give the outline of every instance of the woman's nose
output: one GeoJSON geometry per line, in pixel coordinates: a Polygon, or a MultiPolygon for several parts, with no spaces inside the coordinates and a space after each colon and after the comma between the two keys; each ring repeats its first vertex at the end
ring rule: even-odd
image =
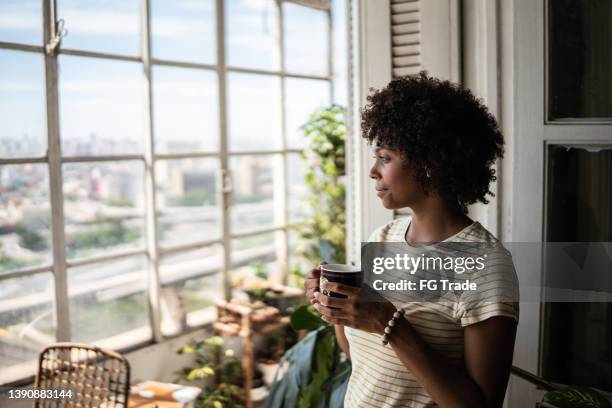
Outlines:
{"type": "Polygon", "coordinates": [[[374,164],[370,169],[369,173],[369,177],[373,179],[378,179],[380,178],[380,174],[378,172],[376,168],[376,164],[374,164]]]}

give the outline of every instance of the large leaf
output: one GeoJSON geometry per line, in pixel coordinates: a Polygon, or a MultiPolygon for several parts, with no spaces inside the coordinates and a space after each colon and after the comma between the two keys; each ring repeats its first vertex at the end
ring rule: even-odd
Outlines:
{"type": "Polygon", "coordinates": [[[324,392],[329,393],[330,397],[328,402],[322,399],[319,402],[318,408],[343,408],[344,404],[344,401],[352,369],[350,360],[346,360],[336,365],[333,376],[326,381],[322,388],[324,392]]]}
{"type": "Polygon", "coordinates": [[[290,316],[291,324],[294,330],[305,330],[309,331],[318,329],[320,327],[325,326],[328,324],[322,320],[317,310],[311,305],[303,305],[294,311],[290,316]]]}
{"type": "Polygon", "coordinates": [[[335,337],[332,331],[321,333],[317,341],[314,352],[314,365],[312,373],[312,379],[309,385],[302,390],[298,405],[299,408],[306,408],[317,407],[322,396],[322,387],[324,383],[331,375],[331,370],[334,362],[335,346],[335,337]]]}
{"type": "Polygon", "coordinates": [[[306,389],[311,380],[313,360],[313,355],[319,334],[326,328],[321,329],[309,332],[304,338],[297,343],[289,350],[283,356],[281,365],[288,363],[289,367],[281,379],[275,379],[270,388],[270,392],[265,402],[265,408],[294,408],[298,406],[298,402],[302,390],[306,389]]]}
{"type": "Polygon", "coordinates": [[[576,387],[572,386],[548,392],[543,396],[543,402],[549,403],[559,408],[612,408],[612,404],[600,393],[588,387],[576,387]]]}

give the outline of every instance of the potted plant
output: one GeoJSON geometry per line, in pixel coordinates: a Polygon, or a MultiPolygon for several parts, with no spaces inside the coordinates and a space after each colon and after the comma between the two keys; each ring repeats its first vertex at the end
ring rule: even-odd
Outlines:
{"type": "Polygon", "coordinates": [[[233,350],[228,349],[223,353],[224,341],[220,336],[213,336],[200,341],[194,341],[179,349],[177,354],[194,353],[194,364],[186,367],[179,372],[179,381],[195,384],[203,390],[196,402],[196,408],[242,408],[244,401],[241,389],[241,385],[243,381],[241,365],[233,350]]]}
{"type": "MultiPolygon", "coordinates": [[[[308,122],[302,128],[310,143],[301,155],[308,170],[305,176],[309,194],[307,203],[313,212],[297,229],[301,244],[298,248],[298,253],[306,265],[316,265],[321,261],[346,263],[346,229],[345,144],[346,138],[345,109],[335,104],[328,108],[318,110],[312,114],[308,122]]],[[[350,361],[343,358],[336,342],[333,327],[323,321],[316,310],[310,305],[303,305],[291,314],[291,323],[294,330],[306,330],[310,332],[283,356],[281,364],[289,366],[284,376],[273,383],[266,404],[268,408],[293,407],[342,406],[350,372],[350,361]]],[[[306,273],[298,266],[294,266],[291,271],[294,284],[301,287],[306,273]]]]}

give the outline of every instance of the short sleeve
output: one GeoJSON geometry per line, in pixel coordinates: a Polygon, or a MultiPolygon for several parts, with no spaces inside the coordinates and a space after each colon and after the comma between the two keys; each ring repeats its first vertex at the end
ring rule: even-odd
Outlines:
{"type": "Polygon", "coordinates": [[[472,280],[476,285],[476,290],[463,292],[460,297],[459,304],[459,317],[463,327],[480,322],[496,316],[504,316],[512,318],[517,322],[519,321],[519,300],[518,281],[511,254],[505,248],[501,247],[487,254],[484,270],[473,273],[472,280]]]}
{"type": "Polygon", "coordinates": [[[404,239],[404,233],[406,228],[410,221],[410,217],[401,217],[393,220],[376,228],[370,235],[367,242],[386,242],[390,241],[392,242],[397,241],[402,242],[404,239]]]}

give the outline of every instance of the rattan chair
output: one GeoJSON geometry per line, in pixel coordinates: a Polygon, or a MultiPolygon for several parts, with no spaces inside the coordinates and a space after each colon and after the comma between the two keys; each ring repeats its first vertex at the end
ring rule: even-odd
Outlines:
{"type": "Polygon", "coordinates": [[[71,389],[73,393],[73,399],[55,400],[39,400],[34,403],[34,408],[66,407],[83,408],[103,407],[124,408],[128,406],[130,379],[130,368],[129,363],[125,357],[115,352],[102,349],[98,347],[84,344],[72,343],[56,343],[46,347],[40,352],[38,370],[35,381],[35,387],[43,389],[71,389]]]}

